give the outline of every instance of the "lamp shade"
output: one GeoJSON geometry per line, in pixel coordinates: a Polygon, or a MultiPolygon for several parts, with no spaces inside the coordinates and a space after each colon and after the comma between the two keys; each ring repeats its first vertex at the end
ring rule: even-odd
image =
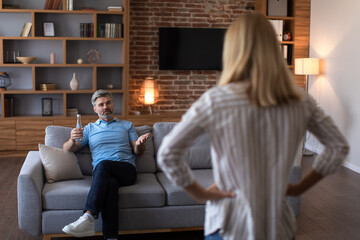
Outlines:
{"type": "Polygon", "coordinates": [[[159,97],[159,94],[156,82],[155,82],[154,78],[150,77],[147,77],[144,81],[141,87],[139,96],[139,100],[142,104],[146,105],[150,105],[154,104],[158,101],[159,97]]]}
{"type": "Polygon", "coordinates": [[[319,64],[320,60],[317,58],[298,58],[296,59],[295,60],[295,74],[298,75],[312,75],[319,74],[319,64]]]}

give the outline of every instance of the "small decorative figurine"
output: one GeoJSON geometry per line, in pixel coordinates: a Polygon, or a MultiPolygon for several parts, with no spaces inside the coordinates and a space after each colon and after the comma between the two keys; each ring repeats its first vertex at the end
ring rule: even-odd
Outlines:
{"type": "Polygon", "coordinates": [[[99,64],[100,62],[100,54],[97,50],[93,49],[92,49],[90,50],[89,50],[86,56],[87,56],[86,61],[87,59],[87,63],[94,64],[99,64]]]}

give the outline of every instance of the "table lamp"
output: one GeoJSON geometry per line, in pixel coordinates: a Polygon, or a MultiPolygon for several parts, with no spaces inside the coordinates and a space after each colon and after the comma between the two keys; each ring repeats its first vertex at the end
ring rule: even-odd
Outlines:
{"type": "Polygon", "coordinates": [[[159,98],[159,94],[156,82],[153,77],[147,77],[144,81],[141,87],[139,96],[139,100],[142,104],[150,106],[149,107],[150,114],[152,114],[152,105],[156,103],[157,102],[159,98]]]}
{"type": "MultiPolygon", "coordinates": [[[[295,59],[295,75],[304,75],[306,76],[305,81],[305,89],[307,94],[308,94],[309,80],[309,75],[315,75],[319,74],[319,65],[320,59],[316,58],[299,58],[295,59]]],[[[309,156],[314,155],[310,152],[308,152],[305,148],[306,138],[306,134],[305,132],[304,142],[303,140],[302,155],[305,156],[309,156]]]]}

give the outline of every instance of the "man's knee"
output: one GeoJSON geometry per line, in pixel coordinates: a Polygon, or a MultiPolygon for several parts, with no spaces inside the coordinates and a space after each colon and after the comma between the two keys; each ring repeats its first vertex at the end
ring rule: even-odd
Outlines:
{"type": "Polygon", "coordinates": [[[104,160],[97,164],[97,165],[93,173],[93,179],[97,177],[98,176],[102,178],[108,175],[110,175],[111,171],[110,161],[108,160],[104,160]]]}
{"type": "Polygon", "coordinates": [[[108,170],[109,167],[112,167],[110,166],[111,162],[110,160],[104,160],[100,162],[99,162],[96,167],[95,170],[99,170],[100,171],[104,170],[108,170]]]}

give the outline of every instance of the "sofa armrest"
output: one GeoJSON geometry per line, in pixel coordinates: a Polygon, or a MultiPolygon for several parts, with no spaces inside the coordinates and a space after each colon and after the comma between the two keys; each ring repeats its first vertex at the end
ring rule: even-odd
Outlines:
{"type": "Polygon", "coordinates": [[[18,177],[17,187],[18,207],[18,221],[20,229],[30,234],[35,235],[40,235],[42,232],[42,199],[41,195],[45,180],[43,168],[38,151],[30,151],[27,156],[22,166],[20,173],[18,177]]]}

